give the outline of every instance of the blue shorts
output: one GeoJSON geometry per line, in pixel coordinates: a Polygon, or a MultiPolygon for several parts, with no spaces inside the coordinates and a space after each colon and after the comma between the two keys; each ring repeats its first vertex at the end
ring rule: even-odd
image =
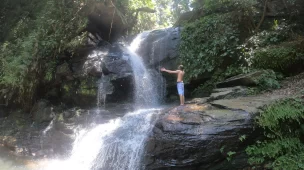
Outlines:
{"type": "Polygon", "coordinates": [[[177,86],[178,94],[180,95],[184,95],[184,83],[182,82],[177,82],[177,86]]]}

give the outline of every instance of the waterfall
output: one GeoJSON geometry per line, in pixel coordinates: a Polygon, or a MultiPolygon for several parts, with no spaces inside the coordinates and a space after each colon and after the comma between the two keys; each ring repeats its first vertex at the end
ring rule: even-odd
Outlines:
{"type": "MultiPolygon", "coordinates": [[[[141,42],[147,34],[146,32],[137,36],[129,47],[124,50],[128,55],[133,71],[135,90],[134,96],[136,105],[138,109],[134,112],[128,113],[123,117],[112,120],[107,123],[98,125],[95,128],[81,131],[76,139],[71,156],[67,161],[53,161],[50,166],[45,169],[49,170],[69,169],[78,170],[138,170],[145,169],[141,163],[143,156],[145,145],[149,135],[153,128],[157,116],[160,111],[159,106],[159,101],[161,97],[161,93],[159,89],[162,77],[158,72],[146,68],[140,56],[136,55],[136,51],[141,42]]],[[[103,89],[103,82],[99,82],[102,86],[99,88],[103,89]]]]}
{"type": "Polygon", "coordinates": [[[163,78],[159,72],[155,72],[155,70],[149,69],[146,68],[143,61],[141,57],[136,53],[139,48],[141,44],[146,38],[149,34],[150,32],[147,31],[140,34],[134,39],[130,46],[129,48],[128,46],[127,52],[130,56],[129,58],[133,69],[133,73],[135,85],[135,95],[134,93],[135,100],[135,104],[140,107],[155,106],[159,105],[160,100],[164,97],[163,90],[161,89],[163,84],[165,83],[163,78]]]}
{"type": "Polygon", "coordinates": [[[98,84],[97,99],[97,106],[99,109],[102,105],[104,108],[106,104],[106,100],[107,90],[110,90],[106,88],[106,83],[108,82],[105,82],[106,77],[105,79],[104,75],[97,83],[98,84]]]}

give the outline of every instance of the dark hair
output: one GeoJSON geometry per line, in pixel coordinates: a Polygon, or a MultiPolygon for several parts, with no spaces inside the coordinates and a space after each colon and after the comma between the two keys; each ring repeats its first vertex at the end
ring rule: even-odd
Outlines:
{"type": "Polygon", "coordinates": [[[179,65],[178,68],[179,69],[183,71],[184,70],[184,66],[183,65],[179,65]]]}

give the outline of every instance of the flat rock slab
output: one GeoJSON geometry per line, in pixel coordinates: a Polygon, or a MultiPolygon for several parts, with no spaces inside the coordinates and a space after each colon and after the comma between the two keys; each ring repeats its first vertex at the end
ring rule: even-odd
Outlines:
{"type": "Polygon", "coordinates": [[[225,80],[225,81],[218,83],[216,86],[220,88],[223,87],[243,86],[253,86],[257,85],[257,78],[259,78],[262,74],[267,73],[263,70],[259,70],[261,71],[256,71],[251,73],[238,75],[225,80]]]}
{"type": "Polygon", "coordinates": [[[247,89],[243,87],[239,86],[235,86],[237,87],[223,88],[214,89],[212,94],[210,95],[210,99],[208,101],[216,100],[221,99],[235,97],[240,96],[244,96],[242,95],[246,94],[247,89]]]}
{"type": "Polygon", "coordinates": [[[284,97],[285,96],[272,96],[268,97],[242,97],[234,99],[230,99],[216,100],[210,103],[212,104],[212,105],[223,108],[227,109],[238,110],[242,110],[253,114],[258,112],[260,108],[273,102],[284,97]]]}

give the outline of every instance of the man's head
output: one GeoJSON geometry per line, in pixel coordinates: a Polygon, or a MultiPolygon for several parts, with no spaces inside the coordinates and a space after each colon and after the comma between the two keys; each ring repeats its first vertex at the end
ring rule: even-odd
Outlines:
{"type": "Polygon", "coordinates": [[[184,70],[184,66],[183,65],[179,65],[178,68],[178,69],[183,71],[184,70]]]}

